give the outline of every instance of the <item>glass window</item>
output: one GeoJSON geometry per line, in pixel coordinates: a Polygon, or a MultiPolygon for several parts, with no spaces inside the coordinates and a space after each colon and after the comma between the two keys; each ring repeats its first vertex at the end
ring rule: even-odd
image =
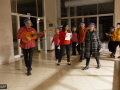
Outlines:
{"type": "Polygon", "coordinates": [[[84,20],[86,28],[87,27],[88,27],[90,23],[95,23],[95,26],[97,26],[97,17],[91,17],[89,18],[85,18],[84,20]]]}
{"type": "Polygon", "coordinates": [[[12,14],[12,27],[13,39],[13,43],[14,47],[13,45],[14,49],[14,55],[18,55],[18,43],[16,35],[17,33],[17,27],[16,16],[13,16],[12,14]]]}
{"type": "Polygon", "coordinates": [[[67,17],[69,15],[67,15],[69,8],[67,7],[66,9],[65,5],[65,1],[70,1],[68,0],[61,0],[61,17],[67,17]]]}
{"type": "Polygon", "coordinates": [[[62,19],[61,21],[61,25],[68,24],[69,19],[62,19]]]}
{"type": "Polygon", "coordinates": [[[42,1],[44,0],[37,0],[38,8],[38,17],[42,17],[43,15],[43,2],[42,1]]]}
{"type": "Polygon", "coordinates": [[[89,5],[79,6],[77,8],[77,16],[90,15],[96,15],[97,13],[97,4],[93,5],[89,5]]]}
{"type": "MultiPolygon", "coordinates": [[[[39,21],[39,32],[45,31],[44,30],[44,21],[45,20],[41,19],[39,21]]],[[[43,35],[40,39],[40,48],[43,49],[43,44],[44,42],[43,37],[44,37],[43,35]]]]}
{"type": "Polygon", "coordinates": [[[114,13],[114,2],[110,2],[108,3],[104,3],[98,4],[98,14],[105,14],[110,13],[114,13]]]}
{"type": "Polygon", "coordinates": [[[37,16],[36,5],[36,0],[17,0],[17,12],[21,14],[27,14],[33,16],[37,16]]]}
{"type": "Polygon", "coordinates": [[[80,23],[82,22],[82,18],[74,18],[76,19],[71,19],[71,31],[75,25],[77,28],[78,33],[80,29],[80,23]]]}
{"type": "Polygon", "coordinates": [[[108,41],[108,37],[106,37],[105,33],[109,33],[110,31],[110,27],[114,26],[113,25],[113,16],[103,16],[105,17],[100,17],[99,20],[99,35],[102,42],[106,42],[105,41],[107,42],[108,41]]]}
{"type": "Polygon", "coordinates": [[[16,12],[16,0],[11,0],[11,12],[17,13],[16,12]]]}
{"type": "Polygon", "coordinates": [[[74,7],[70,7],[70,16],[76,16],[74,12],[75,12],[74,9],[74,7]]]}
{"type": "Polygon", "coordinates": [[[24,21],[26,19],[28,19],[28,17],[20,17],[20,27],[24,27],[25,26],[24,21]]]}

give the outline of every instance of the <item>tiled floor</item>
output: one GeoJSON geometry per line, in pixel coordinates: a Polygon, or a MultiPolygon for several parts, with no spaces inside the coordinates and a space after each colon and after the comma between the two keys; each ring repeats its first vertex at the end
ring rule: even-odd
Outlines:
{"type": "Polygon", "coordinates": [[[119,76],[119,67],[118,69],[119,63],[118,65],[119,61],[116,57],[116,59],[112,58],[109,57],[110,52],[102,52],[100,59],[101,64],[102,66],[99,70],[97,69],[96,68],[97,65],[95,60],[96,59],[92,58],[90,64],[90,69],[85,71],[82,70],[82,69],[85,65],[85,59],[81,64],[79,61],[79,55],[75,56],[71,56],[71,61],[72,65],[70,66],[68,66],[66,61],[67,57],[65,56],[63,57],[62,62],[60,66],[56,66],[57,61],[55,61],[54,55],[54,51],[49,51],[46,55],[43,51],[39,53],[35,52],[37,53],[34,54],[32,68],[33,68],[31,76],[27,76],[26,73],[26,68],[24,65],[24,63],[23,58],[20,58],[14,63],[3,65],[0,66],[0,84],[7,84],[8,88],[7,90],[120,90],[119,87],[119,80],[118,82],[119,76]]]}

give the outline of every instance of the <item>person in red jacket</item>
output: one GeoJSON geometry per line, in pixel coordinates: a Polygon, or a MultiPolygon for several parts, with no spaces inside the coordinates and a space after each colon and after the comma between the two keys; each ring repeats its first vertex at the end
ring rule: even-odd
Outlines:
{"type": "Polygon", "coordinates": [[[82,62],[84,53],[83,49],[83,45],[85,34],[88,29],[86,28],[85,27],[85,23],[83,22],[81,22],[80,27],[81,25],[81,30],[79,32],[77,44],[78,44],[79,41],[80,43],[80,60],[78,61],[82,62]]]}
{"type": "Polygon", "coordinates": [[[51,44],[51,46],[54,41],[55,49],[55,56],[57,61],[59,57],[59,48],[60,42],[59,35],[60,29],[58,28],[56,28],[55,32],[56,30],[56,33],[53,38],[51,44]]]}
{"type": "MultiPolygon", "coordinates": [[[[31,73],[32,67],[31,69],[32,61],[33,53],[35,45],[35,40],[31,40],[31,38],[30,37],[21,35],[21,33],[25,31],[29,32],[34,31],[37,33],[35,29],[31,27],[31,23],[32,24],[30,19],[27,19],[24,21],[25,25],[25,26],[20,28],[16,35],[18,39],[21,39],[20,44],[21,49],[22,47],[24,58],[25,64],[27,68],[27,72],[28,76],[32,74],[31,73]],[[28,43],[25,43],[21,40],[24,39],[26,39],[31,42],[28,43]]],[[[46,32],[45,30],[43,34],[40,34],[36,37],[38,38],[42,37],[46,32]]]]}
{"type": "Polygon", "coordinates": [[[67,58],[68,65],[71,65],[70,61],[70,57],[71,45],[72,35],[70,35],[71,39],[69,40],[65,40],[66,37],[69,37],[65,34],[70,33],[68,30],[68,25],[66,24],[64,24],[62,30],[59,35],[60,43],[60,53],[58,61],[58,64],[56,65],[60,65],[61,60],[64,55],[65,50],[66,48],[67,58]]]}
{"type": "Polygon", "coordinates": [[[73,36],[72,43],[72,55],[76,55],[76,49],[77,37],[76,26],[73,27],[72,38],[73,36]]]}

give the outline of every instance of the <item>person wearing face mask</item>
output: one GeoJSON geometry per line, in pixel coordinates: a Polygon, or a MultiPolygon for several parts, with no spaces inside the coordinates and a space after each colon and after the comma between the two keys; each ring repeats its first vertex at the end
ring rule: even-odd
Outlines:
{"type": "MultiPolygon", "coordinates": [[[[31,38],[27,36],[23,36],[21,33],[25,31],[29,32],[33,31],[37,33],[35,29],[31,27],[31,23],[32,24],[30,19],[26,19],[24,22],[25,26],[20,28],[17,33],[16,35],[18,39],[21,39],[20,44],[21,49],[22,47],[24,57],[25,65],[27,68],[27,74],[28,76],[32,74],[31,73],[32,67],[31,69],[32,61],[33,53],[35,45],[35,40],[31,40],[31,38]],[[27,39],[25,40],[29,41],[29,43],[25,43],[21,40],[23,39],[27,39]]],[[[43,34],[41,34],[37,35],[37,38],[39,38],[43,36],[46,32],[45,30],[43,34]]]]}
{"type": "Polygon", "coordinates": [[[97,68],[99,69],[101,67],[99,59],[100,53],[100,52],[102,49],[101,41],[100,41],[98,33],[94,27],[95,27],[95,24],[93,23],[92,22],[89,26],[89,28],[86,32],[83,45],[83,50],[85,50],[85,52],[84,56],[86,59],[86,67],[82,70],[86,70],[89,69],[89,65],[91,54],[93,58],[94,56],[97,62],[97,68]]]}

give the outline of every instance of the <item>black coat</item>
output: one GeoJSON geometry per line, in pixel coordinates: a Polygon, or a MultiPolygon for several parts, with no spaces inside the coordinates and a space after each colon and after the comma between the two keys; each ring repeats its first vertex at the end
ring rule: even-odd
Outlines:
{"type": "MultiPolygon", "coordinates": [[[[94,30],[91,37],[92,45],[92,55],[93,57],[97,57],[100,56],[99,50],[102,48],[101,42],[99,38],[99,36],[97,30],[94,30]]],[[[84,57],[86,58],[90,58],[90,30],[87,30],[85,36],[83,46],[84,50],[85,48],[85,53],[84,57]]]]}

